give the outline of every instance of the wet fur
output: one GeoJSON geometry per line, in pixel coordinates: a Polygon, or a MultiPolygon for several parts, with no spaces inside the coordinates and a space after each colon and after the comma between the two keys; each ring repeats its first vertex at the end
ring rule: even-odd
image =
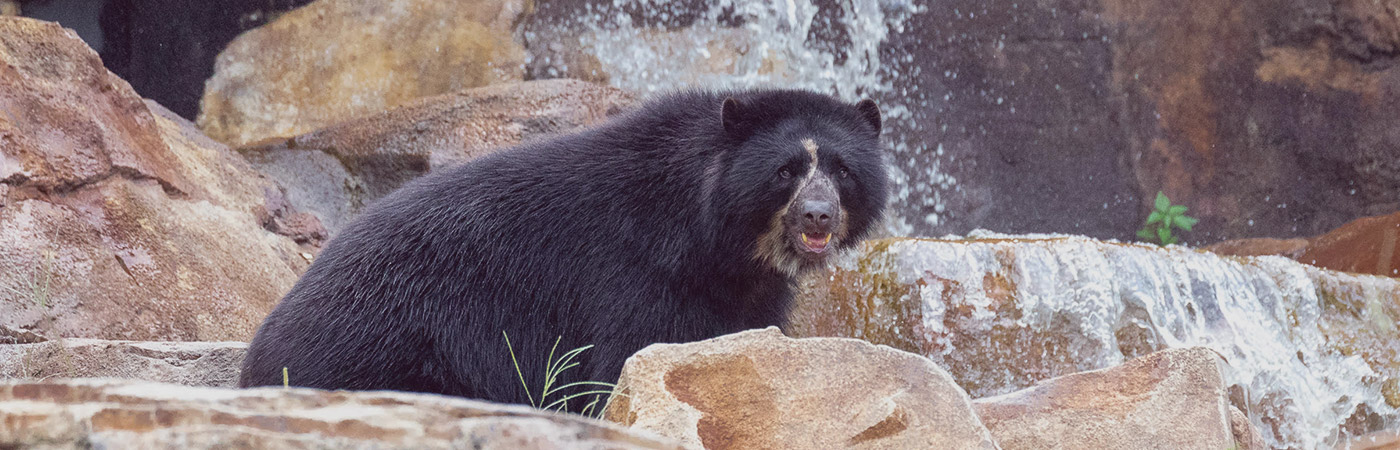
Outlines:
{"type": "Polygon", "coordinates": [[[871,230],[885,205],[886,177],[877,142],[879,117],[826,96],[796,91],[752,91],[744,92],[689,92],[667,96],[596,128],[506,150],[420,178],[374,204],[335,237],[262,325],[251,345],[241,373],[240,386],[281,385],[282,368],[287,366],[291,385],[341,389],[382,389],[430,392],[521,404],[526,401],[501,335],[508,332],[529,385],[538,389],[544,360],[557,336],[563,336],[558,352],[593,343],[567,380],[614,381],[628,355],[652,343],[694,341],[746,329],[784,324],[796,273],[805,267],[781,241],[782,219],[796,187],[773,182],[778,166],[808,157],[800,140],[811,138],[821,147],[820,170],[835,174],[833,162],[845,163],[853,177],[838,186],[843,210],[839,249],[854,245],[871,230]],[[721,103],[732,97],[743,106],[741,120],[721,125],[721,103]]]}

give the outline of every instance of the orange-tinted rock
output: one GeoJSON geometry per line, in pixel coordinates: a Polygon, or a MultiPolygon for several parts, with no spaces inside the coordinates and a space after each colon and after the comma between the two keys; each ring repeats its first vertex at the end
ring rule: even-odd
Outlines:
{"type": "Polygon", "coordinates": [[[1003,449],[1177,448],[1214,449],[1238,448],[1232,428],[1232,417],[1220,365],[1224,363],[1217,354],[1207,348],[1188,348],[1163,351],[1129,361],[1118,367],[1063,376],[1044,381],[1029,389],[974,401],[976,411],[1003,449]]]}
{"type": "Polygon", "coordinates": [[[1397,243],[1400,239],[1400,211],[1389,215],[1366,217],[1352,221],[1325,234],[1308,239],[1245,239],[1220,242],[1204,249],[1223,255],[1241,256],[1281,255],[1311,265],[1334,270],[1396,277],[1400,275],[1400,253],[1397,249],[1397,243]]]}
{"type": "Polygon", "coordinates": [[[337,124],[290,139],[271,142],[239,150],[256,168],[286,188],[288,201],[298,210],[314,212],[331,231],[339,228],[363,206],[427,171],[468,161],[497,149],[599,123],[632,104],[633,96],[611,87],[574,80],[543,80],[487,86],[423,99],[377,114],[337,124]]]}
{"type": "Polygon", "coordinates": [[[72,33],[54,24],[19,18],[0,18],[0,112],[0,150],[0,257],[0,325],[48,336],[146,340],[242,340],[250,338],[255,326],[308,263],[295,241],[263,229],[264,219],[296,215],[288,209],[269,210],[266,200],[278,190],[232,151],[200,135],[191,124],[138,97],[126,83],[105,70],[96,54],[72,33]]]}
{"type": "Polygon", "coordinates": [[[1335,230],[1312,239],[1305,251],[1295,259],[1302,262],[1330,269],[1359,273],[1365,273],[1395,277],[1400,276],[1400,249],[1397,249],[1397,241],[1400,241],[1400,211],[1389,215],[1369,217],[1355,220],[1335,230]]]}
{"type": "Polygon", "coordinates": [[[287,13],[272,22],[239,36],[219,55],[214,76],[207,81],[197,124],[211,137],[234,146],[243,146],[269,138],[290,137],[363,115],[374,113],[421,98],[506,81],[519,81],[523,75],[523,49],[511,38],[511,26],[530,4],[522,0],[476,0],[468,2],[423,0],[321,0],[287,13]]]}
{"type": "Polygon", "coordinates": [[[361,449],[406,448],[469,448],[552,449],[557,448],[680,449],[678,444],[644,433],[577,416],[549,413],[521,406],[496,404],[432,395],[385,392],[354,392],[272,388],[242,390],[98,379],[81,379],[64,381],[0,381],[0,448],[56,447],[143,448],[338,448],[361,449]]]}
{"type": "Polygon", "coordinates": [[[772,327],[762,330],[752,330],[689,344],[655,344],[640,351],[626,361],[617,389],[624,396],[612,401],[606,413],[609,420],[677,439],[689,446],[713,449],[778,448],[803,449],[853,448],[996,448],[989,435],[973,413],[967,396],[944,370],[923,357],[853,339],[822,338],[791,339],[772,327]]]}

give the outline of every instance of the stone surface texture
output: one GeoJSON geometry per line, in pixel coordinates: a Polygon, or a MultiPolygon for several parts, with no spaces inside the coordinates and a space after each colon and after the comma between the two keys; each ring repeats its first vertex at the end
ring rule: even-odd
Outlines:
{"type": "Polygon", "coordinates": [[[467,2],[444,2],[432,0],[321,0],[286,13],[270,23],[240,35],[218,56],[213,77],[207,81],[197,124],[211,137],[236,147],[272,138],[295,136],[359,116],[375,113],[419,98],[502,82],[522,80],[524,51],[510,36],[515,22],[532,4],[524,0],[475,0],[467,2]]]}
{"type": "Polygon", "coordinates": [[[405,182],[434,169],[459,164],[502,148],[591,126],[627,109],[634,101],[631,95],[617,89],[582,81],[561,79],[499,84],[430,97],[385,112],[343,122],[296,137],[244,148],[239,151],[259,170],[287,189],[287,199],[295,210],[314,212],[332,232],[346,223],[362,206],[391,192],[405,182]]]}
{"type": "Polygon", "coordinates": [[[1325,234],[1305,239],[1299,238],[1285,240],[1261,238],[1224,241],[1204,248],[1221,255],[1246,256],[1278,255],[1293,259],[1303,263],[1333,270],[1395,277],[1400,276],[1400,252],[1396,249],[1400,236],[1400,211],[1389,215],[1366,217],[1354,220],[1325,234]]]}
{"type": "Polygon", "coordinates": [[[973,401],[977,413],[1004,449],[1072,449],[1107,448],[1130,449],[1165,448],[1225,449],[1237,446],[1231,427],[1232,415],[1220,366],[1224,363],[1217,354],[1205,347],[1167,350],[1132,360],[1118,367],[1064,376],[1044,381],[1029,389],[973,401]]]}
{"type": "MultiPolygon", "coordinates": [[[[200,135],[189,123],[134,94],[129,85],[104,69],[98,56],[73,33],[54,24],[27,19],[0,17],[0,249],[0,325],[48,336],[143,340],[245,340],[307,264],[312,239],[296,240],[277,233],[278,223],[306,217],[283,207],[268,207],[281,192],[231,150],[200,135]]],[[[315,229],[313,224],[279,229],[315,229]]]]}
{"type": "Polygon", "coordinates": [[[1400,137],[1391,118],[1400,115],[1400,56],[1400,2],[1393,0],[1147,0],[958,0],[898,3],[798,2],[793,10],[750,1],[730,9],[706,1],[666,2],[543,1],[524,25],[531,76],[593,77],[623,87],[672,88],[697,79],[716,84],[767,81],[787,85],[781,65],[796,66],[804,51],[830,58],[832,71],[813,70],[796,74],[806,85],[837,85],[849,95],[870,95],[890,113],[887,130],[895,167],[906,175],[911,196],[891,204],[911,229],[897,234],[938,236],[981,228],[1010,233],[1076,233],[1098,238],[1130,239],[1143,224],[1160,189],[1202,221],[1183,240],[1195,244],[1250,237],[1287,238],[1320,234],[1358,217],[1400,211],[1400,137]],[[794,12],[805,36],[771,29],[750,37],[756,17],[785,26],[794,12]],[[867,67],[854,42],[878,40],[879,68],[867,67]],[[636,54],[659,54],[665,70],[628,64],[636,54]],[[749,66],[734,68],[723,65],[745,52],[749,66]],[[916,10],[904,20],[891,19],[905,6],[916,10]],[[861,74],[878,71],[878,82],[861,81],[861,74]],[[595,22],[625,17],[605,27],[595,22]]]}
{"type": "Polygon", "coordinates": [[[13,378],[26,379],[73,378],[118,378],[207,387],[236,387],[239,371],[247,346],[245,342],[161,342],[113,341],[86,339],[60,339],[43,342],[24,344],[0,344],[0,379],[13,378]]]}
{"type": "Polygon", "coordinates": [[[790,314],[787,332],[798,337],[827,336],[852,337],[928,356],[947,370],[975,398],[1007,393],[1053,377],[1119,365],[1131,358],[1182,345],[1209,346],[1229,358],[1229,384],[1240,391],[1231,403],[1247,411],[1271,447],[1311,447],[1334,444],[1335,435],[1352,436],[1377,431],[1400,401],[1400,352],[1396,318],[1400,318],[1400,279],[1326,270],[1276,256],[1235,258],[1183,247],[1115,243],[1068,236],[978,234],[971,238],[929,239],[895,238],[871,241],[832,268],[805,281],[790,314]]]}
{"type": "Polygon", "coordinates": [[[0,381],[0,447],[7,448],[327,448],[366,449],[406,448],[561,449],[679,449],[679,445],[651,435],[576,416],[547,413],[526,407],[491,404],[441,396],[387,392],[353,392],[271,388],[243,390],[193,387],[159,383],[92,379],[61,381],[0,381]]]}
{"type": "Polygon", "coordinates": [[[947,373],[926,358],[852,339],[791,339],[772,326],[688,344],[656,344],[643,349],[627,360],[617,390],[625,396],[611,402],[605,417],[622,424],[680,440],[687,445],[712,449],[775,448],[806,449],[845,448],[997,448],[972,411],[968,398],[947,373]]]}

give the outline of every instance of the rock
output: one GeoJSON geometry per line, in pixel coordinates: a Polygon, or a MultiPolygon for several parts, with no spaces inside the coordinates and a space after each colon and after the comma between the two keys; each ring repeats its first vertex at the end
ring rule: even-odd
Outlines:
{"type": "Polygon", "coordinates": [[[1277,255],[1295,259],[1303,253],[1309,243],[1307,239],[1300,238],[1286,239],[1262,238],[1247,238],[1220,242],[1204,247],[1203,249],[1220,255],[1245,257],[1252,256],[1277,255]]]}
{"type": "Polygon", "coordinates": [[[1238,450],[1265,450],[1269,448],[1267,444],[1246,415],[1236,407],[1230,406],[1230,424],[1232,437],[1235,443],[1234,447],[1238,450]]]}
{"type": "Polygon", "coordinates": [[[549,80],[495,85],[427,98],[372,116],[351,120],[286,140],[239,150],[257,169],[287,188],[287,199],[295,210],[313,211],[332,232],[346,223],[362,206],[389,193],[407,181],[431,170],[464,162],[501,148],[599,123],[634,103],[632,96],[614,88],[573,80],[549,80]]]}
{"type": "Polygon", "coordinates": [[[131,84],[142,96],[162,104],[190,121],[196,118],[205,83],[214,73],[214,64],[218,53],[239,34],[267,23],[285,12],[310,2],[310,0],[280,0],[251,2],[240,0],[211,0],[196,2],[181,0],[107,0],[100,2],[85,2],[85,8],[100,9],[101,35],[101,57],[106,67],[131,84]]]}
{"type": "Polygon", "coordinates": [[[1394,2],[1369,0],[1212,1],[1134,0],[862,2],[739,3],[618,1],[543,2],[524,24],[532,77],[589,77],[601,72],[613,86],[649,91],[684,87],[699,79],[710,85],[781,84],[876,98],[887,115],[886,137],[897,172],[892,234],[934,236],[982,228],[1012,233],[1077,233],[1099,238],[1131,239],[1144,222],[1159,189],[1203,221],[1183,238],[1194,244],[1258,236],[1295,237],[1319,234],[1357,217],[1400,210],[1400,137],[1389,118],[1400,115],[1400,65],[1395,64],[1400,23],[1394,2]]]}
{"type": "Polygon", "coordinates": [[[576,416],[549,413],[521,406],[501,405],[433,395],[386,392],[356,392],[271,388],[241,390],[179,386],[170,384],[108,380],[81,379],[65,381],[29,382],[0,382],[0,447],[195,448],[511,448],[678,449],[679,445],[643,433],[576,416]]]}
{"type": "Polygon", "coordinates": [[[1303,253],[1295,259],[1305,263],[1330,269],[1351,272],[1373,274],[1394,277],[1400,276],[1400,251],[1397,251],[1397,241],[1400,234],[1400,211],[1387,215],[1357,219],[1321,236],[1312,239],[1303,253]]]}
{"type": "Polygon", "coordinates": [[[267,209],[267,196],[279,195],[276,186],[260,176],[231,150],[200,135],[189,123],[139,98],[126,83],[102,68],[100,59],[72,33],[54,24],[19,18],[0,18],[0,93],[0,109],[14,114],[0,114],[0,198],[0,262],[0,325],[45,336],[143,340],[247,340],[263,317],[309,263],[299,255],[307,250],[292,240],[264,229],[259,214],[274,218],[278,212],[267,209]]]}
{"type": "Polygon", "coordinates": [[[1395,277],[1400,275],[1400,254],[1397,250],[1397,237],[1400,233],[1400,211],[1389,215],[1366,217],[1354,220],[1325,234],[1307,239],[1248,239],[1227,241],[1208,246],[1206,250],[1225,255],[1242,256],[1279,255],[1319,267],[1335,270],[1395,277]]]}
{"type": "Polygon", "coordinates": [[[878,239],[805,282],[791,312],[787,332],[798,337],[825,336],[853,337],[928,356],[951,374],[974,398],[1004,394],[1058,376],[1119,365],[1129,359],[1187,343],[1210,347],[1230,360],[1227,384],[1241,391],[1234,405],[1249,412],[1270,447],[1315,447],[1333,442],[1337,433],[1348,436],[1375,430],[1380,421],[1348,426],[1354,411],[1394,411],[1386,397],[1400,374],[1396,318],[1400,318],[1400,279],[1328,271],[1279,257],[1229,258],[1178,246],[1132,245],[1065,236],[977,234],[967,239],[878,239]]]}
{"type": "Polygon", "coordinates": [[[294,136],[425,97],[507,81],[519,81],[523,75],[523,49],[511,39],[510,29],[530,4],[523,0],[476,0],[468,3],[425,0],[321,0],[287,13],[272,22],[239,36],[219,55],[212,78],[207,81],[197,124],[212,138],[239,147],[271,138],[294,136]]]}
{"type": "Polygon", "coordinates": [[[0,379],[13,378],[29,379],[66,378],[118,378],[207,387],[235,387],[247,344],[242,342],[161,342],[115,341],[84,339],[59,339],[40,343],[0,345],[0,379]]]}
{"type": "Polygon", "coordinates": [[[656,344],[643,349],[626,361],[617,389],[624,396],[610,403],[605,417],[636,429],[650,430],[693,447],[718,448],[997,448],[972,411],[967,396],[940,367],[922,357],[851,339],[790,339],[772,327],[762,330],[752,330],[690,344],[656,344]]]}
{"type": "Polygon", "coordinates": [[[1118,367],[1064,376],[1044,381],[1029,389],[974,401],[975,411],[1004,449],[1162,448],[1224,449],[1237,446],[1231,426],[1232,417],[1220,366],[1223,362],[1217,354],[1205,347],[1167,350],[1131,360],[1118,367]]]}
{"type": "Polygon", "coordinates": [[[0,0],[0,16],[16,16],[20,15],[20,8],[18,0],[0,0]]]}
{"type": "Polygon", "coordinates": [[[1355,450],[1396,450],[1400,449],[1400,431],[1394,430],[1388,430],[1368,434],[1351,439],[1337,447],[1355,450]]]}

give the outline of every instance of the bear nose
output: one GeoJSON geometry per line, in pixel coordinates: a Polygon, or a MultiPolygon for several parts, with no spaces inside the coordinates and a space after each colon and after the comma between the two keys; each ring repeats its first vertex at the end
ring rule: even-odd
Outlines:
{"type": "Polygon", "coordinates": [[[814,227],[824,231],[828,229],[833,213],[833,206],[831,202],[816,200],[808,200],[803,203],[803,210],[805,221],[805,225],[809,227],[814,227]]]}

